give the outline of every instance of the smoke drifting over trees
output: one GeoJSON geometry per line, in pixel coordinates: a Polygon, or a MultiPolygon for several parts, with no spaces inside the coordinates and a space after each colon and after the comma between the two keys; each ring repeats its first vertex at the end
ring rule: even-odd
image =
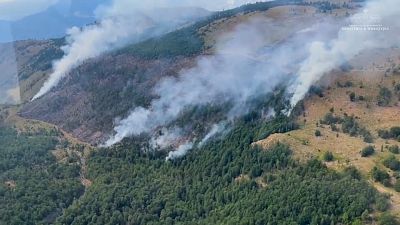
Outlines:
{"type": "Polygon", "coordinates": [[[394,46],[399,46],[399,33],[400,23],[397,17],[400,15],[400,9],[396,0],[375,0],[368,2],[363,11],[354,15],[349,19],[349,23],[353,26],[346,29],[341,29],[338,33],[336,38],[325,42],[317,41],[312,43],[309,49],[309,56],[303,62],[298,72],[296,80],[292,86],[288,90],[293,96],[290,102],[293,108],[306,94],[311,86],[329,72],[355,57],[358,54],[365,50],[380,48],[388,48],[394,46]],[[371,28],[379,30],[368,30],[371,28]]]}
{"type": "MultiPolygon", "coordinates": [[[[210,56],[202,56],[198,58],[196,66],[181,72],[178,77],[167,77],[159,83],[154,91],[159,98],[155,99],[149,108],[138,107],[126,118],[118,122],[115,128],[115,135],[106,142],[106,147],[119,142],[124,138],[133,135],[139,135],[143,133],[150,132],[159,127],[166,126],[177,118],[187,107],[204,106],[208,104],[220,104],[231,101],[232,105],[225,117],[232,119],[247,113],[249,100],[272,92],[277,86],[290,80],[291,72],[297,70],[298,61],[305,57],[304,41],[311,38],[314,34],[313,32],[297,32],[295,36],[283,44],[273,48],[265,47],[265,42],[268,38],[268,33],[264,32],[260,20],[253,20],[247,23],[239,25],[233,32],[221,38],[216,44],[216,53],[210,56]]],[[[317,38],[328,38],[321,36],[317,38]]]]}
{"type": "Polygon", "coordinates": [[[96,16],[100,22],[93,25],[87,26],[82,29],[74,27],[67,31],[67,45],[63,47],[65,54],[63,58],[55,62],[53,68],[54,72],[50,76],[38,93],[34,96],[32,100],[39,98],[48,92],[54,87],[73,69],[82,64],[85,60],[96,57],[106,52],[122,46],[127,43],[131,44],[147,38],[156,36],[167,32],[173,29],[204,16],[204,11],[186,8],[177,9],[180,7],[204,7],[219,10],[225,8],[230,8],[250,1],[246,0],[234,1],[230,0],[208,1],[201,2],[190,0],[179,1],[171,0],[136,1],[120,0],[114,0],[111,5],[104,5],[99,7],[96,11],[96,16]]]}
{"type": "MultiPolygon", "coordinates": [[[[104,144],[108,146],[120,142],[123,138],[151,132],[176,120],[183,111],[194,106],[205,106],[209,104],[233,103],[226,116],[227,121],[246,114],[249,100],[270,93],[279,85],[286,86],[292,109],[305,96],[312,85],[332,70],[347,62],[364,50],[397,46],[399,22],[396,18],[400,13],[396,0],[371,0],[366,5],[363,11],[346,20],[324,20],[306,29],[296,32],[288,39],[272,47],[264,45],[269,34],[262,30],[262,25],[256,20],[239,25],[234,31],[217,41],[214,55],[199,56],[195,67],[181,71],[177,77],[168,77],[160,81],[153,91],[158,98],[153,100],[148,108],[138,107],[132,110],[130,115],[116,123],[114,135],[104,144]],[[343,24],[355,24],[365,28],[371,17],[390,30],[378,31],[342,29],[343,24]]],[[[245,2],[219,1],[205,1],[201,3],[193,1],[173,1],[163,0],[147,2],[133,2],[125,0],[115,0],[111,5],[100,7],[97,11],[100,23],[82,29],[72,28],[69,32],[68,45],[64,47],[65,55],[62,59],[54,63],[54,72],[33,100],[49,92],[72,69],[78,66],[84,61],[129,43],[135,43],[147,38],[165,33],[200,16],[192,13],[181,14],[159,9],[165,7],[184,7],[199,6],[211,9],[229,8],[245,2]]],[[[189,142],[180,147],[185,153],[193,144],[189,142]]],[[[170,142],[171,137],[178,138],[174,135],[166,138],[170,142]]]]}

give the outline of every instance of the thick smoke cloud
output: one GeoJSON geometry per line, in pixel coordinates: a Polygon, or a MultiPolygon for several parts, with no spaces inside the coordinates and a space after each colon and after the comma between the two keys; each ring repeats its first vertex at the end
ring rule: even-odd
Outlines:
{"type": "Polygon", "coordinates": [[[361,22],[360,27],[370,24],[371,17],[380,18],[379,23],[391,29],[384,31],[359,31],[340,29],[345,21],[325,21],[321,23],[300,31],[290,40],[285,40],[285,43],[270,49],[262,48],[265,41],[265,34],[259,31],[260,26],[255,22],[239,26],[229,40],[221,39],[217,44],[217,50],[215,55],[198,58],[197,66],[181,73],[177,78],[168,78],[164,80],[156,87],[155,92],[160,98],[153,101],[149,109],[138,107],[125,119],[119,122],[115,128],[115,135],[107,141],[106,145],[113,145],[128,136],[142,134],[166,125],[178,117],[182,111],[191,106],[234,101],[234,106],[228,115],[234,117],[246,113],[246,102],[253,97],[271,92],[279,83],[291,81],[288,90],[292,97],[291,102],[292,108],[305,96],[311,86],[328,72],[348,61],[364,50],[375,48],[386,48],[398,44],[398,22],[395,18],[400,15],[399,10],[394,0],[385,0],[383,1],[372,1],[367,4],[364,11],[351,17],[350,22],[354,24],[359,23],[362,18],[369,20],[361,22]],[[321,33],[314,38],[315,33],[321,33]]]}
{"type": "Polygon", "coordinates": [[[340,30],[336,38],[327,42],[316,41],[312,43],[309,49],[309,56],[302,64],[298,72],[298,76],[293,85],[289,88],[289,92],[293,95],[291,101],[292,108],[302,99],[303,99],[311,86],[329,72],[350,60],[363,51],[378,48],[388,48],[394,46],[399,46],[400,24],[398,19],[400,12],[399,2],[396,0],[375,0],[367,3],[363,11],[351,17],[350,22],[353,26],[340,30]],[[379,30],[367,30],[371,28],[379,30]]]}
{"type": "Polygon", "coordinates": [[[217,44],[216,54],[209,56],[203,56],[198,59],[195,67],[184,71],[177,77],[168,77],[158,84],[154,91],[160,97],[154,100],[149,108],[138,107],[126,118],[120,121],[114,129],[116,134],[106,142],[106,147],[119,142],[125,137],[150,132],[159,127],[167,126],[170,122],[175,120],[187,107],[228,102],[232,102],[233,106],[227,116],[230,119],[246,113],[248,108],[246,104],[252,98],[270,93],[276,87],[284,81],[289,79],[291,71],[298,70],[296,66],[300,60],[306,57],[304,41],[311,38],[312,34],[308,32],[299,32],[296,37],[277,47],[270,48],[264,47],[269,34],[264,30],[260,21],[256,20],[240,25],[230,34],[220,39],[217,44]]]}
{"type": "Polygon", "coordinates": [[[174,151],[169,152],[168,156],[166,157],[166,161],[173,160],[181,157],[187,154],[188,151],[193,148],[193,144],[192,142],[188,142],[182,145],[181,145],[174,151]]]}
{"type": "Polygon", "coordinates": [[[214,9],[230,8],[240,4],[250,2],[250,0],[221,0],[205,1],[183,0],[153,0],[149,1],[129,0],[114,0],[111,5],[100,6],[96,11],[97,18],[100,22],[96,24],[85,27],[82,29],[76,27],[72,28],[68,31],[67,45],[63,47],[65,54],[63,58],[53,63],[53,72],[38,93],[34,96],[32,100],[42,97],[54,87],[73,69],[82,64],[85,60],[99,56],[103,53],[124,45],[124,44],[137,42],[146,38],[162,34],[197,18],[205,15],[205,11],[198,9],[190,9],[181,7],[204,7],[214,9]]]}

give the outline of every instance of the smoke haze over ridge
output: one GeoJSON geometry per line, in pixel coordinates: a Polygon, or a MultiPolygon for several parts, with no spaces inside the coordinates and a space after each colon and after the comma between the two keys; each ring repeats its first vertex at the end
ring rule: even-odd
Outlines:
{"type": "Polygon", "coordinates": [[[304,41],[314,36],[314,32],[299,32],[284,44],[271,48],[265,47],[265,42],[268,38],[268,33],[260,20],[255,19],[238,26],[234,31],[220,38],[217,42],[215,55],[198,57],[196,66],[182,71],[178,77],[169,77],[159,82],[154,91],[159,98],[154,100],[149,108],[138,107],[134,109],[128,117],[118,122],[115,128],[115,135],[108,140],[105,145],[110,146],[121,141],[124,137],[150,132],[155,129],[166,125],[177,118],[187,107],[204,106],[210,104],[220,104],[231,101],[233,105],[228,111],[227,118],[231,119],[248,113],[248,101],[256,97],[271,93],[277,86],[290,79],[291,71],[296,71],[298,63],[301,59],[306,57],[306,51],[304,41]]]}
{"type": "Polygon", "coordinates": [[[194,19],[203,15],[196,15],[196,11],[191,12],[186,9],[182,8],[174,13],[164,13],[165,9],[161,8],[198,7],[202,7],[214,10],[220,10],[226,8],[231,8],[242,4],[252,2],[249,0],[228,0],[206,1],[182,0],[184,1],[170,0],[135,1],[125,0],[115,0],[109,5],[105,5],[99,6],[96,10],[96,16],[100,22],[96,24],[87,26],[82,29],[74,27],[67,31],[67,45],[62,48],[65,53],[63,58],[55,62],[53,66],[53,72],[36,95],[31,100],[36,100],[48,92],[58,84],[70,71],[78,66],[88,59],[96,57],[106,52],[122,46],[128,43],[132,44],[139,41],[151,37],[145,33],[151,29],[157,28],[157,32],[152,31],[152,36],[159,35],[165,33],[194,19]]]}
{"type": "MultiPolygon", "coordinates": [[[[213,56],[200,58],[196,67],[181,73],[180,78],[167,79],[160,83],[155,91],[161,98],[154,101],[149,109],[137,108],[125,119],[119,122],[115,128],[116,135],[109,139],[105,145],[112,145],[120,141],[125,137],[151,131],[157,127],[166,125],[177,117],[186,106],[208,104],[213,102],[233,100],[235,105],[231,110],[233,116],[245,114],[244,104],[249,98],[272,91],[274,87],[283,82],[289,85],[287,91],[291,99],[291,107],[295,106],[307,93],[310,87],[327,73],[350,60],[361,51],[376,48],[388,48],[396,44],[399,25],[395,18],[400,12],[394,0],[385,0],[383,1],[371,1],[365,6],[364,11],[353,16],[349,20],[339,21],[334,25],[331,21],[316,25],[298,32],[292,42],[272,50],[271,59],[262,54],[262,35],[257,32],[257,23],[243,24],[236,28],[233,39],[227,42],[220,41],[217,45],[217,53],[213,56]],[[348,23],[352,24],[367,13],[379,16],[381,24],[391,27],[389,31],[354,31],[341,29],[344,24],[348,23]],[[310,35],[320,32],[322,27],[326,29],[322,32],[327,34],[317,38],[310,35]],[[291,60],[283,59],[282,55],[291,55],[291,60]],[[387,6],[392,6],[390,12],[385,11],[387,6]],[[253,38],[251,40],[244,38],[244,34],[253,38]],[[296,74],[290,78],[289,73],[296,74]],[[248,76],[242,76],[247,72],[248,76]]],[[[187,152],[188,143],[185,143],[179,152],[187,152]]]]}
{"type": "Polygon", "coordinates": [[[295,82],[289,87],[288,92],[293,95],[291,99],[291,106],[294,107],[298,102],[304,98],[311,86],[329,72],[350,60],[360,53],[365,50],[380,48],[387,48],[395,46],[399,47],[400,23],[397,18],[400,14],[400,8],[397,0],[370,0],[366,5],[363,11],[356,14],[350,18],[349,23],[354,26],[347,29],[341,29],[338,33],[336,38],[326,42],[316,41],[312,43],[309,49],[309,56],[303,62],[298,72],[295,82]],[[373,28],[378,25],[383,27],[381,28],[385,30],[368,30],[369,28],[373,28]],[[366,29],[366,30],[354,30],[357,28],[366,29]]]}

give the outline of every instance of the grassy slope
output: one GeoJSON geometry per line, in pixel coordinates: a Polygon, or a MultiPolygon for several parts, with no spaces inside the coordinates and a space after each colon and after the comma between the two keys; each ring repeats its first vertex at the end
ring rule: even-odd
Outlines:
{"type": "MultiPolygon", "coordinates": [[[[330,167],[340,170],[348,166],[352,165],[358,168],[367,177],[369,177],[369,172],[375,165],[392,173],[382,165],[382,160],[390,154],[386,147],[392,145],[400,143],[394,140],[385,140],[378,137],[377,131],[380,129],[387,129],[391,127],[400,125],[400,112],[398,104],[398,98],[394,96],[391,103],[388,107],[378,107],[376,98],[379,92],[379,87],[387,87],[392,90],[393,88],[393,82],[400,83],[400,76],[388,73],[386,77],[386,68],[391,68],[393,63],[400,63],[399,59],[400,53],[399,49],[384,50],[373,51],[359,55],[352,63],[354,70],[347,72],[341,72],[337,71],[328,75],[324,82],[328,84],[330,90],[325,90],[325,96],[321,98],[317,96],[312,96],[305,100],[305,114],[299,117],[298,121],[301,125],[301,129],[289,132],[285,134],[275,134],[264,140],[257,143],[263,146],[268,146],[279,141],[289,144],[295,151],[297,158],[304,159],[316,156],[321,157],[325,151],[329,151],[333,152],[337,160],[326,164],[330,167]],[[369,144],[364,142],[362,137],[352,137],[347,134],[332,131],[329,126],[318,123],[331,108],[334,108],[335,114],[341,116],[345,113],[359,117],[358,122],[373,134],[374,138],[374,145],[377,151],[373,156],[366,158],[360,157],[360,151],[369,144]],[[355,92],[357,96],[361,95],[365,97],[366,101],[361,101],[351,102],[349,96],[350,92],[355,92]],[[335,82],[340,82],[343,84],[347,81],[353,81],[354,87],[338,87],[335,82]],[[322,137],[315,137],[315,131],[319,129],[322,133],[322,137]]],[[[392,195],[393,207],[393,211],[400,212],[400,194],[375,182],[375,186],[381,191],[392,195]]]]}

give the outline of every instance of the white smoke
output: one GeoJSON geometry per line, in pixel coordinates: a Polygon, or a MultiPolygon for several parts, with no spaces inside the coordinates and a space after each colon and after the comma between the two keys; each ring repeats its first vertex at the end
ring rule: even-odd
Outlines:
{"type": "Polygon", "coordinates": [[[291,70],[297,70],[298,60],[305,57],[304,41],[311,39],[312,33],[302,33],[291,41],[287,40],[286,44],[272,48],[266,48],[265,44],[269,34],[257,19],[248,23],[239,25],[234,31],[218,41],[215,55],[198,57],[197,64],[194,68],[182,71],[178,77],[168,77],[158,84],[154,91],[159,98],[154,100],[148,109],[140,107],[134,109],[128,117],[118,122],[115,128],[115,135],[106,142],[106,146],[110,146],[121,141],[124,137],[139,135],[167,125],[178,117],[188,107],[199,105],[216,104],[227,102],[233,102],[233,106],[227,115],[230,119],[247,113],[247,101],[252,98],[270,93],[278,84],[289,79],[291,70]]]}
{"type": "Polygon", "coordinates": [[[168,156],[166,157],[166,161],[173,160],[185,156],[187,152],[193,148],[193,143],[189,142],[186,143],[181,145],[174,151],[169,152],[168,156]]]}
{"type": "Polygon", "coordinates": [[[226,122],[221,122],[218,124],[214,124],[211,129],[206,135],[200,142],[199,145],[198,143],[199,147],[201,147],[205,144],[212,138],[218,134],[224,132],[226,129],[226,122]]]}
{"type": "Polygon", "coordinates": [[[400,24],[398,17],[400,16],[400,9],[398,0],[374,0],[367,3],[363,12],[358,13],[351,17],[350,22],[352,26],[345,29],[341,29],[338,33],[336,38],[327,42],[323,42],[317,41],[312,43],[309,49],[309,56],[302,64],[298,72],[298,77],[294,83],[289,89],[289,93],[293,94],[291,101],[292,108],[302,99],[303,99],[311,86],[329,72],[355,57],[363,51],[378,48],[388,48],[394,46],[399,46],[400,24]],[[367,30],[370,28],[378,29],[380,30],[367,30]],[[354,30],[356,29],[367,29],[365,30],[354,30]]]}
{"type": "Polygon", "coordinates": [[[164,149],[171,146],[177,142],[182,137],[182,133],[181,129],[177,128],[174,128],[169,130],[165,128],[161,131],[162,134],[156,137],[157,136],[153,136],[150,141],[150,145],[152,148],[153,149],[164,149]]]}
{"type": "Polygon", "coordinates": [[[86,60],[98,56],[107,51],[114,48],[127,41],[130,37],[139,35],[153,26],[153,22],[147,18],[138,16],[133,18],[127,17],[121,17],[109,18],[102,20],[100,24],[88,26],[82,29],[76,27],[72,28],[68,31],[68,44],[62,48],[65,53],[64,57],[58,61],[54,62],[53,67],[54,72],[50,76],[48,80],[44,84],[38,93],[34,96],[32,100],[39,98],[48,92],[60,82],[63,77],[86,60]],[[132,29],[126,29],[128,24],[133,24],[132,29]]]}
{"type": "Polygon", "coordinates": [[[182,9],[171,10],[171,8],[182,7],[204,7],[212,9],[216,9],[231,8],[243,3],[253,2],[250,0],[211,0],[204,1],[184,0],[153,0],[149,1],[129,0],[114,0],[111,5],[98,7],[96,13],[99,23],[82,28],[72,27],[68,32],[67,45],[62,48],[65,53],[63,58],[53,63],[53,72],[36,95],[32,99],[32,101],[41,97],[47,93],[53,88],[73,69],[81,65],[84,61],[121,46],[127,43],[133,43],[142,40],[145,33],[152,28],[159,28],[159,32],[154,33],[151,35],[158,35],[166,32],[200,16],[195,14],[201,11],[182,9]]]}

